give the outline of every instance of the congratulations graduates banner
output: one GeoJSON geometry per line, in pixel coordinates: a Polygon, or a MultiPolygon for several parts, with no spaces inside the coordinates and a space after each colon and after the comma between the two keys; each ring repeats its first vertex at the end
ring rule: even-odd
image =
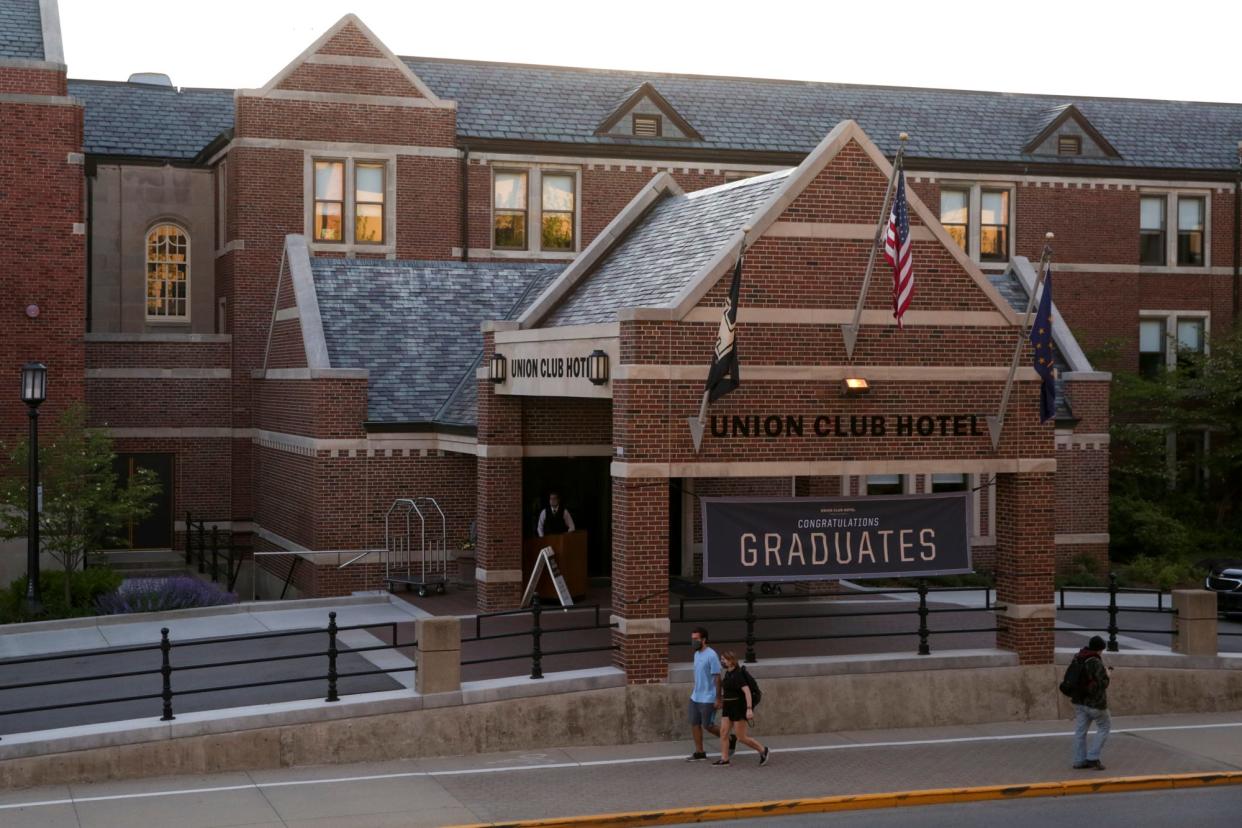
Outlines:
{"type": "Polygon", "coordinates": [[[969,537],[968,492],[934,494],[828,498],[702,498],[704,556],[703,582],[761,582],[921,576],[971,573],[969,537]]]}

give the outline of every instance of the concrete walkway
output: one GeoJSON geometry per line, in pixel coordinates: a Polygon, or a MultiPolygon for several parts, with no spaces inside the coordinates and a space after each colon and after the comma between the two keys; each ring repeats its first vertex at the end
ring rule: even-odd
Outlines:
{"type": "MultiPolygon", "coordinates": [[[[7,828],[98,828],[139,825],[208,828],[245,825],[298,827],[428,826],[855,793],[1064,780],[1242,769],[1242,714],[1203,714],[1176,716],[1115,718],[1113,736],[1104,753],[1106,772],[1070,770],[1070,722],[1059,721],[894,731],[867,731],[771,737],[772,763],[759,769],[754,752],[745,751],[731,768],[682,761],[689,749],[689,741],[604,748],[568,748],[445,759],[315,767],[72,786],[56,785],[0,795],[0,823],[7,828]]],[[[756,735],[764,740],[761,719],[756,735]]]]}

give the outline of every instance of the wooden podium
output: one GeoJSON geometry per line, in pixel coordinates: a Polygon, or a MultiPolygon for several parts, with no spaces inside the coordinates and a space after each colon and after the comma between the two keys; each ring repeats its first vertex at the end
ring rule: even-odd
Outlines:
{"type": "MultiPolygon", "coordinates": [[[[588,589],[587,566],[587,533],[584,529],[571,532],[543,537],[529,537],[524,540],[522,560],[523,583],[529,580],[535,561],[541,549],[548,545],[553,549],[558,567],[572,596],[576,599],[586,596],[588,589]]],[[[558,598],[550,577],[545,573],[539,581],[537,593],[542,601],[557,603],[558,598]]]]}

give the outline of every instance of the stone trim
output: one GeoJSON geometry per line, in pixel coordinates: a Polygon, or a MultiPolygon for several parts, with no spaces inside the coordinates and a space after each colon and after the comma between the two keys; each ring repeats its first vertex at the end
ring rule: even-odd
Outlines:
{"type": "Polygon", "coordinates": [[[1106,544],[1110,544],[1110,533],[1105,532],[1101,533],[1057,533],[1055,536],[1055,545],[1061,545],[1106,544]]]}
{"type": "Polygon", "coordinates": [[[45,60],[9,57],[0,57],[0,68],[10,68],[43,70],[55,72],[67,72],[67,67],[64,63],[45,60]]]}
{"type": "Polygon", "coordinates": [[[115,367],[111,368],[89,368],[85,370],[85,378],[90,379],[231,379],[232,373],[231,368],[169,368],[147,367],[115,367]]]}
{"type": "Polygon", "coordinates": [[[348,154],[374,154],[398,156],[417,156],[456,159],[461,158],[461,152],[455,148],[413,145],[363,143],[249,136],[235,138],[219,153],[211,161],[234,148],[250,148],[307,151],[318,153],[343,155],[348,154]]]}
{"type": "Polygon", "coordinates": [[[475,574],[475,580],[487,583],[522,583],[523,578],[521,569],[488,569],[481,567],[476,567],[475,574]]]}
{"type": "Polygon", "coordinates": [[[40,105],[49,106],[63,106],[84,108],[85,104],[80,100],[66,96],[58,96],[12,93],[0,93],[0,103],[40,105]]]}
{"type": "Polygon", "coordinates": [[[416,437],[398,433],[372,434],[364,438],[322,438],[253,428],[251,436],[252,442],[264,448],[302,456],[315,457],[321,452],[334,453],[339,457],[365,457],[370,458],[427,456],[433,451],[472,455],[476,454],[475,437],[431,433],[416,437]]]}
{"type": "MultiPolygon", "coordinates": [[[[246,249],[244,239],[234,239],[225,243],[224,246],[215,251],[214,257],[218,259],[232,252],[246,249]]],[[[226,150],[216,155],[210,162],[213,165],[227,150],[226,146],[226,150]]]]}
{"type": "MultiPolygon", "coordinates": [[[[804,238],[873,241],[876,228],[871,225],[835,223],[782,221],[778,220],[765,231],[764,236],[772,238],[804,238]]],[[[935,237],[927,226],[915,225],[910,228],[911,239],[915,241],[934,241],[935,237]]]]}
{"type": "Polygon", "coordinates": [[[655,160],[644,158],[603,158],[595,156],[539,155],[482,151],[471,153],[470,159],[484,166],[494,162],[502,164],[517,163],[546,163],[582,166],[585,170],[598,171],[622,171],[628,168],[652,170],[653,174],[660,172],[692,174],[697,173],[721,174],[727,172],[741,172],[763,174],[790,169],[788,165],[778,165],[685,160],[655,160]]]}
{"type": "Polygon", "coordinates": [[[364,368],[324,368],[320,369],[306,368],[272,368],[270,369],[258,369],[252,372],[252,377],[257,379],[280,380],[284,381],[297,380],[342,379],[369,379],[369,370],[364,368]]]}
{"type": "Polygon", "coordinates": [[[378,58],[350,55],[343,55],[324,53],[315,53],[308,55],[302,63],[326,65],[388,69],[393,68],[391,62],[386,58],[378,58]]]}
{"type": "MultiPolygon", "coordinates": [[[[838,308],[757,308],[744,306],[738,310],[738,322],[753,324],[801,324],[836,325],[851,322],[853,310],[838,308]]],[[[1009,327],[1009,323],[1001,314],[991,311],[923,311],[909,310],[903,317],[904,324],[918,326],[957,327],[1009,327]]],[[[720,309],[712,307],[695,307],[680,321],[719,324],[720,309]]],[[[861,324],[880,325],[892,320],[891,310],[864,310],[861,324]]],[[[647,317],[646,309],[629,309],[631,313],[621,312],[619,318],[642,319],[647,317]]]]}
{"type": "Polygon", "coordinates": [[[645,618],[629,619],[616,615],[609,615],[609,622],[616,625],[617,632],[624,636],[631,635],[653,635],[668,634],[671,629],[670,618],[645,618]]]}
{"type": "Polygon", "coordinates": [[[250,97],[267,99],[383,107],[414,108],[456,109],[456,102],[432,101],[424,98],[348,93],[304,91],[273,89],[238,89],[235,94],[238,97],[250,97]]]}
{"type": "Polygon", "coordinates": [[[227,344],[232,342],[232,336],[227,334],[183,333],[166,332],[134,333],[112,333],[101,332],[84,334],[84,341],[88,343],[144,343],[227,344]]]}
{"type": "Polygon", "coordinates": [[[296,305],[299,310],[303,339],[308,367],[314,369],[332,368],[330,361],[321,319],[310,261],[310,254],[307,237],[290,233],[285,239],[285,251],[291,279],[295,291],[296,305]]]}
{"type": "Polygon", "coordinates": [[[221,438],[226,439],[247,438],[253,436],[253,429],[235,429],[231,427],[107,427],[106,431],[110,437],[117,439],[121,438],[138,439],[210,439],[221,438]]]}
{"type": "Polygon", "coordinates": [[[1004,474],[1056,472],[1056,459],[1022,458],[966,459],[943,458],[930,460],[836,461],[772,461],[742,462],[738,461],[702,462],[648,463],[613,460],[610,470],[611,476],[619,478],[651,479],[685,477],[784,477],[886,474],[924,474],[958,472],[973,474],[999,473],[1004,474]]]}
{"type": "Polygon", "coordinates": [[[47,62],[59,65],[64,72],[64,57],[63,44],[57,0],[39,0],[44,58],[47,62]]]}
{"type": "MultiPolygon", "coordinates": [[[[917,382],[925,381],[948,382],[1005,382],[1009,368],[996,366],[980,367],[860,366],[768,366],[748,364],[745,369],[747,381],[806,381],[810,382],[839,381],[849,376],[862,376],[872,381],[917,382]]],[[[705,380],[710,369],[708,365],[685,365],[629,364],[616,366],[612,372],[612,380],[705,380]]],[[[1018,369],[1016,376],[1017,381],[1038,381],[1038,376],[1033,367],[1025,366],[1018,369]]]]}
{"type": "MultiPolygon", "coordinates": [[[[469,248],[468,253],[471,260],[480,259],[524,260],[537,261],[571,261],[578,255],[573,252],[554,252],[531,250],[513,250],[482,248],[469,248]]],[[[458,252],[461,248],[455,248],[458,252]]]]}
{"type": "Polygon", "coordinates": [[[1225,276],[1232,275],[1232,268],[1227,266],[1200,267],[1155,265],[1136,265],[1101,263],[1097,264],[1087,263],[1058,263],[1053,266],[1055,271],[1094,273],[1151,274],[1200,276],[1205,275],[1216,275],[1225,276]]]}
{"type": "Polygon", "coordinates": [[[299,318],[299,311],[296,305],[277,310],[273,319],[278,322],[299,318]]]}
{"type": "Polygon", "coordinates": [[[1110,434],[1105,433],[1071,433],[1067,434],[1057,434],[1054,439],[1056,448],[1062,448],[1099,449],[1109,447],[1111,440],[1110,434]]]}
{"type": "Polygon", "coordinates": [[[1049,619],[1056,619],[1056,603],[1023,604],[1011,603],[1009,604],[995,604],[997,616],[1020,620],[1036,618],[1049,619]]]}

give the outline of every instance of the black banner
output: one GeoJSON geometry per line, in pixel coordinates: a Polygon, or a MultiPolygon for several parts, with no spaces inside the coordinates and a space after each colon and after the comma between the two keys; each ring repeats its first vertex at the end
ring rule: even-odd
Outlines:
{"type": "Polygon", "coordinates": [[[824,498],[701,498],[703,524],[703,582],[763,582],[921,576],[971,573],[968,492],[938,494],[824,498]]]}

